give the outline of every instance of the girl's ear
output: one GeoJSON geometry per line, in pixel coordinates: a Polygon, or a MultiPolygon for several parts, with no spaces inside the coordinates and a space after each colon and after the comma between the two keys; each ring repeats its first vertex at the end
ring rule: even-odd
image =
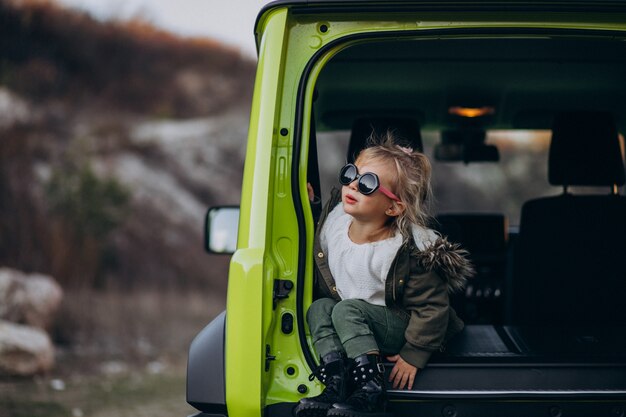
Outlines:
{"type": "Polygon", "coordinates": [[[403,202],[399,201],[394,201],[392,204],[385,212],[386,215],[392,217],[396,217],[403,213],[406,208],[405,204],[403,202]]]}

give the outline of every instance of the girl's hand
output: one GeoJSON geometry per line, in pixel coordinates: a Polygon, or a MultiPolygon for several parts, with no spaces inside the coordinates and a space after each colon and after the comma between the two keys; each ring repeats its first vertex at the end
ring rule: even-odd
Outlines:
{"type": "Polygon", "coordinates": [[[308,197],[310,202],[313,202],[315,197],[314,195],[314,191],[312,185],[309,183],[307,183],[307,187],[308,197]]]}
{"type": "Polygon", "coordinates": [[[393,380],[393,389],[404,389],[408,381],[408,390],[412,389],[414,381],[418,368],[410,364],[404,360],[399,354],[386,358],[390,361],[395,363],[389,377],[389,381],[392,382],[393,380]]]}

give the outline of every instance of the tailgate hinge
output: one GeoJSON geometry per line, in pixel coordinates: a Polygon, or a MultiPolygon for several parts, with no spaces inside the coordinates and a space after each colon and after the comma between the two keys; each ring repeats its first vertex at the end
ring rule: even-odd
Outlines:
{"type": "Polygon", "coordinates": [[[293,287],[293,282],[289,280],[274,279],[273,298],[273,307],[275,310],[278,300],[288,298],[289,294],[293,287]]]}

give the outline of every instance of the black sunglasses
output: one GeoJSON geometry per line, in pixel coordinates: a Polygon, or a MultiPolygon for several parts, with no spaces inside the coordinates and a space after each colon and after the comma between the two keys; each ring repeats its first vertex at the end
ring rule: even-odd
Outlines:
{"type": "Polygon", "coordinates": [[[379,190],[389,198],[396,201],[400,201],[400,199],[392,192],[380,184],[379,178],[375,173],[369,172],[360,175],[358,172],[358,168],[353,164],[350,163],[341,168],[339,176],[339,180],[342,185],[350,185],[353,181],[358,180],[357,187],[359,192],[364,195],[369,195],[373,193],[377,190],[379,190]]]}

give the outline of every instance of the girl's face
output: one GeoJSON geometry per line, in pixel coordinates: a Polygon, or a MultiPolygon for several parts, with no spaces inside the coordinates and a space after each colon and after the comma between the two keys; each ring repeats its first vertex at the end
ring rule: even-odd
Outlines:
{"type": "MultiPolygon", "coordinates": [[[[363,195],[358,191],[357,180],[351,183],[342,187],[342,200],[345,213],[352,215],[356,220],[364,222],[373,222],[386,223],[389,217],[397,216],[398,205],[394,205],[392,200],[378,189],[374,193],[367,195],[363,195]]],[[[383,161],[375,159],[363,159],[359,158],[355,163],[358,169],[359,174],[363,174],[367,172],[375,173],[379,178],[381,185],[393,191],[392,184],[395,173],[392,165],[383,161]]]]}

